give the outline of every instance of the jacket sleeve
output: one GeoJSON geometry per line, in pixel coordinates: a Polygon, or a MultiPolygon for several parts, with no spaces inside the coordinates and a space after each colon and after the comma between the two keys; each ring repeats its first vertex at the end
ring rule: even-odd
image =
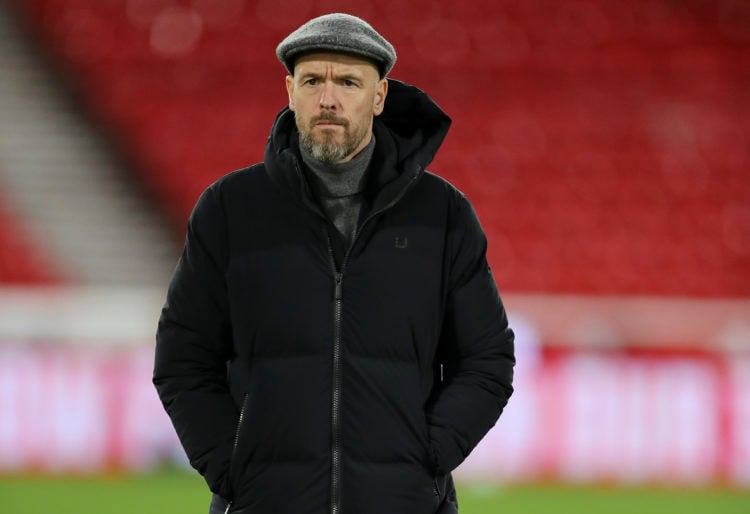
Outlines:
{"type": "Polygon", "coordinates": [[[227,258],[226,221],[215,191],[209,187],[200,197],[189,219],[185,245],[168,289],[166,301],[158,324],[153,382],[191,463],[203,476],[213,492],[228,498],[228,471],[238,413],[229,392],[227,380],[227,361],[231,356],[231,332],[224,274],[227,258]]]}
{"type": "Polygon", "coordinates": [[[464,196],[460,194],[454,221],[449,229],[448,240],[450,260],[448,264],[448,292],[439,348],[438,360],[442,366],[443,381],[428,404],[426,412],[434,470],[438,475],[450,472],[462,462],[496,422],[513,391],[514,335],[508,324],[507,316],[486,258],[486,239],[473,208],[464,196]]]}

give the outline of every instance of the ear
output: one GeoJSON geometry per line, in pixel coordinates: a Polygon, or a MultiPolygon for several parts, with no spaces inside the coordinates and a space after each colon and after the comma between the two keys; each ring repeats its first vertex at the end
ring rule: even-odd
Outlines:
{"type": "Polygon", "coordinates": [[[296,107],[294,99],[294,78],[290,75],[286,75],[285,82],[288,95],[289,105],[289,109],[294,112],[296,107]]]}
{"type": "Polygon", "coordinates": [[[379,115],[383,112],[385,101],[387,95],[388,89],[388,83],[387,79],[381,79],[377,84],[374,99],[373,112],[375,116],[379,115]]]}

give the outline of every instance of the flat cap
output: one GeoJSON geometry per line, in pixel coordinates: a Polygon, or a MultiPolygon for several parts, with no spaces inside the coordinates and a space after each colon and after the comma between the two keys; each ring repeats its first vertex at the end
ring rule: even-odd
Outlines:
{"type": "Polygon", "coordinates": [[[310,20],[291,33],[277,46],[276,55],[290,73],[293,73],[295,59],[304,53],[308,53],[312,51],[329,51],[350,54],[363,57],[373,61],[378,66],[382,77],[386,76],[392,69],[396,61],[396,53],[394,47],[369,24],[358,17],[342,13],[331,13],[310,20]]]}

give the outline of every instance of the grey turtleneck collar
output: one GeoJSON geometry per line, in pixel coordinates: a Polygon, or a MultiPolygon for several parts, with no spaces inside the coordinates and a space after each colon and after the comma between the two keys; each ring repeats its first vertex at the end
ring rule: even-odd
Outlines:
{"type": "Polygon", "coordinates": [[[326,163],[317,159],[300,145],[301,156],[306,168],[310,171],[311,185],[318,196],[325,198],[339,198],[361,193],[364,188],[366,172],[372,157],[375,145],[375,138],[373,134],[369,144],[350,160],[343,163],[326,163]]]}
{"type": "Polygon", "coordinates": [[[308,180],[315,195],[325,213],[337,229],[344,237],[348,247],[352,242],[358,226],[359,215],[366,179],[366,175],[375,147],[375,138],[373,134],[370,143],[349,161],[342,163],[333,164],[325,163],[317,159],[300,146],[300,152],[308,180]]]}

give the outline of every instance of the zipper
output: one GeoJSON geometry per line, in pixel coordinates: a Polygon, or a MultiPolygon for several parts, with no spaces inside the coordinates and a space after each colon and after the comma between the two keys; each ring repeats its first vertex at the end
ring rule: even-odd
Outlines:
{"type": "Polygon", "coordinates": [[[433,492],[435,496],[436,504],[438,504],[439,506],[441,493],[439,487],[437,478],[433,478],[433,492]]]}
{"type": "MultiPolygon", "coordinates": [[[[245,415],[247,406],[248,393],[245,393],[242,404],[235,433],[235,434],[229,467],[227,479],[230,480],[230,488],[231,484],[232,471],[236,456],[239,440],[240,432],[245,415]]],[[[229,500],[227,506],[223,514],[228,514],[233,504],[233,500],[229,500]]]]}
{"type": "MultiPolygon", "coordinates": [[[[351,252],[362,230],[356,230],[351,243],[346,252],[341,263],[340,269],[337,269],[331,240],[326,230],[326,239],[330,264],[334,280],[333,303],[333,322],[332,389],[332,400],[331,428],[332,438],[331,461],[331,501],[330,514],[341,514],[342,509],[341,492],[341,468],[342,456],[341,433],[342,372],[342,327],[343,295],[343,281],[345,269],[351,252]]],[[[407,192],[420,176],[416,173],[394,199],[380,209],[368,215],[362,224],[361,228],[377,216],[397,203],[407,192]]],[[[331,222],[324,217],[329,224],[331,222]]]]}
{"type": "MultiPolygon", "coordinates": [[[[343,296],[342,273],[335,271],[334,304],[334,336],[332,366],[332,435],[331,510],[331,514],[339,514],[341,509],[341,459],[342,455],[341,440],[341,406],[342,386],[341,355],[342,351],[341,330],[343,296]]],[[[332,252],[329,239],[329,248],[332,252]]]]}

